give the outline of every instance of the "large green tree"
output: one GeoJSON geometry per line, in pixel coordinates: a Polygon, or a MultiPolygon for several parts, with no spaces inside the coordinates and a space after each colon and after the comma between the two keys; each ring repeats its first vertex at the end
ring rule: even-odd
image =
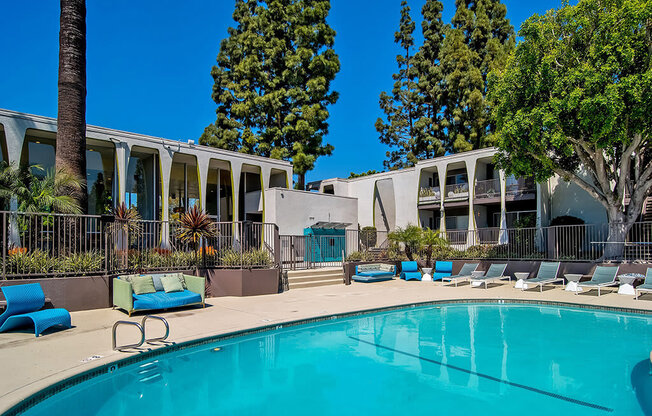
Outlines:
{"type": "Polygon", "coordinates": [[[393,75],[394,82],[391,94],[383,91],[380,95],[379,104],[385,115],[385,119],[378,118],[375,124],[381,142],[391,148],[386,153],[387,158],[384,163],[385,168],[396,169],[415,165],[418,160],[426,159],[443,154],[443,150],[438,120],[441,107],[441,74],[438,66],[439,52],[443,38],[441,14],[443,7],[441,2],[434,0],[427,0],[422,10],[423,17],[422,26],[424,44],[416,51],[414,32],[416,25],[410,15],[410,8],[406,1],[402,1],[399,29],[395,34],[395,41],[401,48],[402,54],[397,55],[398,72],[393,75]]]}
{"type": "Polygon", "coordinates": [[[211,70],[214,81],[212,97],[217,104],[217,118],[215,123],[207,127],[200,138],[200,143],[221,148],[265,156],[292,160],[294,172],[298,174],[298,188],[305,189],[305,173],[312,169],[318,157],[332,154],[333,146],[324,143],[324,137],[328,132],[328,107],[339,99],[337,92],[331,91],[331,84],[340,68],[339,59],[333,49],[335,32],[326,21],[330,8],[330,0],[236,0],[233,17],[236,25],[228,29],[228,36],[221,43],[216,65],[211,70]]]}
{"type": "Polygon", "coordinates": [[[487,76],[493,70],[503,68],[510,53],[514,49],[515,39],[514,28],[506,17],[506,7],[498,0],[455,0],[456,12],[452,19],[452,24],[447,31],[441,52],[441,65],[445,82],[445,106],[443,126],[447,131],[446,148],[448,152],[461,152],[490,146],[490,133],[494,130],[487,101],[487,76]]]}
{"type": "Polygon", "coordinates": [[[69,192],[83,210],[87,211],[86,174],[86,121],[85,117],[86,107],[86,11],[85,0],[61,0],[60,5],[58,100],[56,147],[55,163],[57,171],[64,171],[78,179],[83,186],[69,188],[69,192]]]}
{"type": "Polygon", "coordinates": [[[499,149],[499,164],[509,172],[543,181],[555,174],[578,185],[604,206],[610,224],[606,256],[619,256],[628,231],[640,215],[644,201],[652,186],[652,3],[648,0],[581,0],[574,7],[566,3],[559,10],[550,10],[544,16],[534,15],[524,23],[519,33],[523,38],[504,70],[491,80],[490,96],[497,125],[495,137],[499,149]]]}

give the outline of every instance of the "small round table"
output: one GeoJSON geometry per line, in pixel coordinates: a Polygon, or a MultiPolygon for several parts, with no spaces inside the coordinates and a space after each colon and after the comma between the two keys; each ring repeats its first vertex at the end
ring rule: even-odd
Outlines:
{"type": "MultiPolygon", "coordinates": [[[[483,271],[473,271],[472,273],[471,271],[472,277],[473,278],[478,278],[484,276],[485,272],[483,271]]],[[[474,287],[478,287],[482,285],[483,283],[479,281],[471,281],[471,286],[474,287]]]]}
{"type": "Polygon", "coordinates": [[[529,277],[530,273],[528,272],[518,272],[514,273],[514,275],[517,279],[517,281],[515,285],[515,288],[520,289],[524,289],[522,290],[528,289],[528,284],[524,281],[529,277]]]}
{"type": "Polygon", "coordinates": [[[622,274],[618,276],[618,278],[620,283],[618,291],[618,294],[631,295],[635,295],[635,292],[633,284],[636,280],[643,279],[646,277],[642,274],[634,273],[628,273],[626,274],[622,274]]]}
{"type": "Polygon", "coordinates": [[[421,281],[432,281],[432,276],[431,274],[433,269],[431,268],[422,268],[423,273],[421,281]]]}
{"type": "Polygon", "coordinates": [[[583,274],[565,274],[564,276],[568,281],[565,290],[568,291],[578,292],[582,292],[583,290],[578,284],[579,282],[583,276],[583,274]]]}

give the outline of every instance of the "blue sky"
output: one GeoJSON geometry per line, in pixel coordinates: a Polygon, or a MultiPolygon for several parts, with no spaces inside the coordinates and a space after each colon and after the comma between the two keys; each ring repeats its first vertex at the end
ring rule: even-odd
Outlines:
{"type": "MultiPolygon", "coordinates": [[[[122,0],[87,0],[87,123],[97,125],[180,140],[197,139],[206,125],[214,121],[216,104],[211,100],[212,79],[210,73],[222,39],[233,22],[231,17],[234,5],[232,0],[207,1],[147,0],[132,1],[122,0]]],[[[349,0],[333,0],[328,21],[337,32],[335,48],[340,57],[341,69],[332,87],[341,94],[338,103],[330,108],[330,131],[327,141],[336,147],[333,156],[319,159],[315,169],[306,176],[308,181],[338,176],[347,178],[351,171],[381,170],[387,148],[379,142],[373,123],[382,115],[378,102],[379,92],[392,89],[391,74],[396,71],[395,55],[400,52],[392,41],[399,20],[400,0],[353,1],[349,0]]],[[[59,1],[5,2],[2,6],[3,22],[0,29],[4,63],[0,67],[0,108],[56,117],[57,102],[58,29],[59,1]]],[[[561,4],[561,0],[541,0],[534,2],[519,0],[506,0],[509,18],[516,29],[533,13],[542,13],[561,4]]],[[[420,10],[425,0],[409,1],[419,31],[420,10]]],[[[447,23],[454,13],[454,0],[444,0],[444,18],[447,23]]]]}

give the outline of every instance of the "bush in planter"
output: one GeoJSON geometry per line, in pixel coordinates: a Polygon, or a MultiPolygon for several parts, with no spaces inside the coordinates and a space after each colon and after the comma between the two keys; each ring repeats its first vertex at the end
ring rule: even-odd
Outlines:
{"type": "Polygon", "coordinates": [[[243,267],[255,267],[268,268],[273,266],[273,261],[268,251],[263,249],[254,249],[243,252],[243,267]]]}
{"type": "Polygon", "coordinates": [[[101,271],[104,267],[104,257],[100,252],[94,251],[88,251],[90,252],[77,253],[62,257],[58,261],[54,271],[68,273],[73,272],[84,273],[101,271]]]}
{"type": "Polygon", "coordinates": [[[346,258],[345,261],[350,261],[348,262],[355,261],[368,261],[372,258],[371,257],[368,252],[364,251],[358,251],[350,253],[346,258]]]}
{"type": "Polygon", "coordinates": [[[56,263],[56,258],[51,256],[46,252],[38,249],[30,252],[22,250],[15,252],[7,257],[7,263],[8,268],[7,273],[9,274],[30,274],[39,273],[46,274],[52,271],[56,263]]]}

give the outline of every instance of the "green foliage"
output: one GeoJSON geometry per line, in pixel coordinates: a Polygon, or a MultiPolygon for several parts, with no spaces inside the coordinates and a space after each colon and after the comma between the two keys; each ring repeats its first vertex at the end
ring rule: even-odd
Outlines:
{"type": "Polygon", "coordinates": [[[373,256],[367,251],[357,251],[351,253],[346,257],[345,261],[351,262],[352,261],[369,261],[373,260],[373,256]]]}
{"type": "Polygon", "coordinates": [[[229,249],[221,252],[219,256],[219,264],[228,267],[238,267],[242,264],[243,267],[273,267],[273,260],[267,250],[255,249],[245,251],[241,254],[238,250],[229,249]]]}
{"type": "MultiPolygon", "coordinates": [[[[608,241],[623,241],[629,228],[641,212],[644,200],[652,186],[652,150],[650,146],[652,115],[652,3],[645,0],[581,0],[575,5],[565,4],[559,9],[549,10],[544,16],[534,15],[523,23],[519,35],[523,38],[504,71],[496,71],[490,82],[490,97],[497,128],[495,140],[500,152],[497,158],[499,166],[508,172],[520,176],[532,176],[540,182],[556,174],[575,183],[590,194],[606,208],[609,222],[625,225],[620,227],[611,227],[608,241]],[[630,203],[625,205],[623,200],[626,193],[631,195],[630,203]]],[[[614,243],[606,249],[619,248],[614,243]]]]}
{"type": "Polygon", "coordinates": [[[360,231],[359,236],[362,246],[366,249],[370,248],[375,246],[377,242],[377,231],[376,227],[370,226],[364,226],[360,231]]]}
{"type": "Polygon", "coordinates": [[[291,159],[295,173],[299,174],[299,185],[303,190],[305,173],[313,168],[318,157],[332,154],[333,146],[322,142],[328,131],[328,106],[337,102],[338,94],[331,90],[331,84],[340,68],[339,58],[333,50],[335,31],[325,22],[331,6],[329,0],[236,0],[233,16],[236,26],[228,28],[228,37],[221,42],[216,64],[211,71],[214,81],[212,97],[217,104],[217,118],[214,124],[207,127],[199,140],[201,144],[281,159],[291,159]]]}
{"type": "Polygon", "coordinates": [[[359,174],[352,172],[351,172],[349,177],[347,178],[350,179],[357,178],[372,175],[379,173],[382,173],[375,170],[368,170],[370,171],[359,173],[359,174]]]}
{"type": "Polygon", "coordinates": [[[42,250],[34,250],[29,252],[20,250],[8,255],[7,260],[7,274],[67,274],[84,275],[90,273],[103,271],[104,265],[104,255],[97,251],[92,251],[59,256],[54,256],[47,252],[42,250]]]}
{"type": "Polygon", "coordinates": [[[441,76],[436,62],[443,36],[442,32],[443,24],[441,20],[442,3],[438,1],[428,0],[422,9],[423,17],[422,31],[425,39],[422,47],[415,53],[414,31],[416,26],[410,15],[410,8],[405,0],[401,4],[401,16],[398,30],[395,34],[395,41],[405,53],[397,56],[398,72],[393,75],[394,83],[391,93],[381,92],[379,103],[387,119],[378,118],[375,124],[381,143],[388,145],[391,150],[386,153],[388,159],[384,161],[384,166],[390,169],[397,169],[414,165],[419,160],[443,154],[441,135],[437,121],[440,108],[441,76]]]}
{"type": "Polygon", "coordinates": [[[449,242],[445,238],[441,237],[440,232],[431,229],[427,229],[422,232],[421,239],[421,244],[424,249],[425,247],[426,263],[427,267],[432,267],[432,258],[433,252],[435,247],[440,248],[449,247],[449,242]]]}
{"type": "Polygon", "coordinates": [[[395,231],[390,232],[388,235],[388,239],[393,242],[403,244],[405,254],[412,262],[422,246],[422,229],[418,226],[409,224],[406,228],[397,227],[395,231]]]}
{"type": "Polygon", "coordinates": [[[506,17],[506,7],[497,0],[456,0],[456,12],[452,19],[452,26],[447,30],[440,54],[440,60],[445,86],[444,114],[447,136],[445,144],[446,150],[450,152],[461,152],[486,147],[492,144],[489,134],[494,128],[490,115],[487,99],[487,81],[490,71],[503,69],[515,43],[514,29],[506,17]]]}

